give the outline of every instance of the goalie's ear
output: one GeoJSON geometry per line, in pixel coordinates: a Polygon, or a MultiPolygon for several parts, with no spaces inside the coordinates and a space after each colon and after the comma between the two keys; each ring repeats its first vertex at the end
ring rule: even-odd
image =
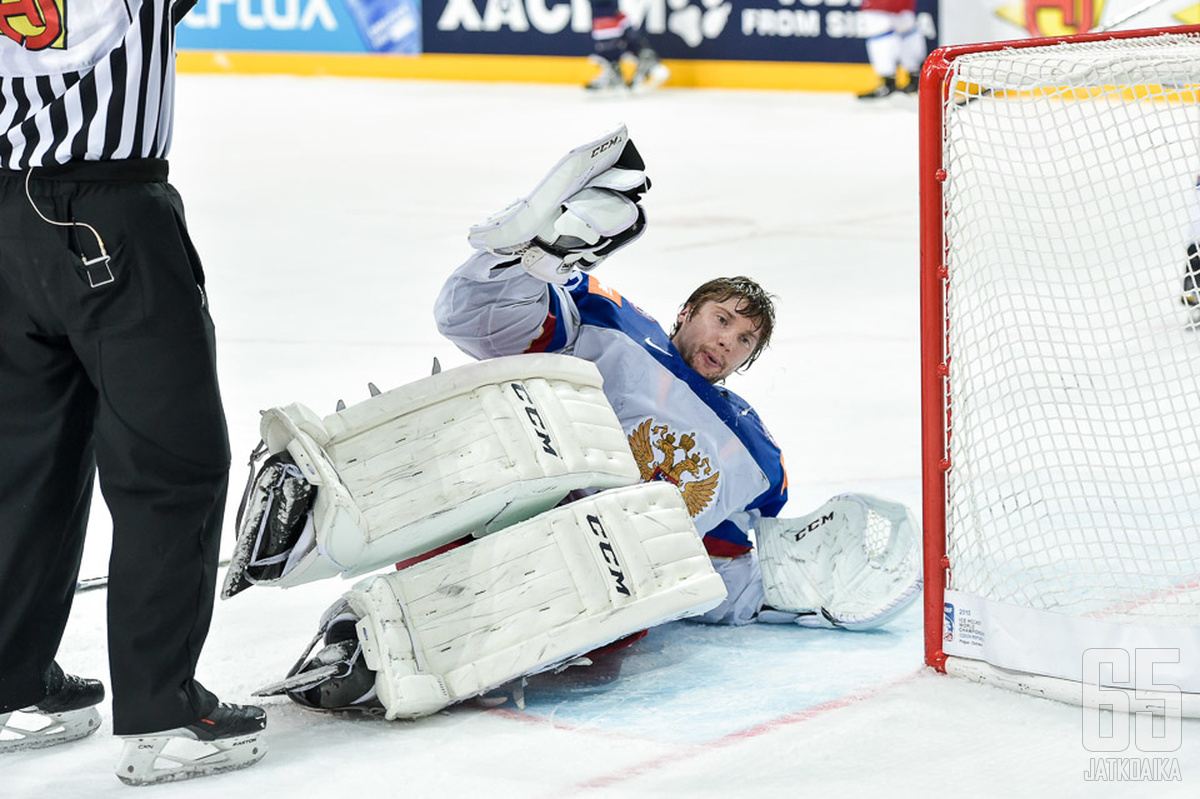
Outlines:
{"type": "Polygon", "coordinates": [[[922,586],[920,528],[907,506],[863,494],[845,494],[834,497],[811,514],[796,518],[758,520],[755,529],[767,605],[776,610],[799,614],[795,622],[804,626],[836,627],[854,630],[874,629],[892,620],[920,596],[922,586]]]}

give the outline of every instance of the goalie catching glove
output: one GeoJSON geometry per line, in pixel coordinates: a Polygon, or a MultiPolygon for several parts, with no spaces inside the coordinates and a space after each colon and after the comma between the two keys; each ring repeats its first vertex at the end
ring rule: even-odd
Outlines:
{"type": "Polygon", "coordinates": [[[608,134],[576,148],[561,159],[532,192],[469,230],[469,243],[501,257],[516,257],[529,273],[546,282],[565,284],[579,271],[589,271],[614,252],[637,239],[644,230],[645,214],[638,201],[651,186],[641,157],[623,125],[608,134]]]}
{"type": "Polygon", "coordinates": [[[804,517],[790,519],[760,518],[755,529],[767,608],[759,613],[759,621],[792,621],[803,626],[862,630],[876,628],[895,618],[920,595],[922,587],[919,528],[906,506],[859,493],[835,496],[816,511],[804,517]]]}

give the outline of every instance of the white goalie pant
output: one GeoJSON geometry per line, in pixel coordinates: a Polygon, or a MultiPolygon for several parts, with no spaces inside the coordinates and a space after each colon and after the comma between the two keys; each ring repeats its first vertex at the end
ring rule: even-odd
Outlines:
{"type": "Polygon", "coordinates": [[[614,489],[565,505],[505,530],[394,573],[367,578],[344,596],[359,619],[357,629],[367,666],[376,672],[376,690],[388,719],[421,717],[524,676],[547,670],[620,638],[667,621],[703,612],[723,600],[726,588],[714,570],[676,487],[659,482],[614,489]]]}
{"type": "Polygon", "coordinates": [[[845,494],[834,497],[808,516],[786,519],[760,519],[755,527],[766,607],[759,617],[763,621],[794,621],[802,626],[843,628],[853,630],[874,629],[892,620],[919,597],[922,589],[920,528],[905,505],[862,494],[845,494]],[[772,618],[772,613],[781,611],[780,617],[772,618]]]}
{"type": "MultiPolygon", "coordinates": [[[[267,410],[261,421],[262,439],[271,454],[287,451],[305,480],[317,488],[310,516],[278,579],[253,581],[285,587],[333,576],[353,577],[426,553],[469,534],[484,535],[556,506],[571,490],[628,486],[638,481],[638,470],[617,417],[602,392],[600,375],[594,364],[570,356],[535,354],[499,358],[448,370],[376,396],[321,419],[301,404],[267,410]]],[[[231,596],[234,580],[243,579],[264,526],[270,500],[260,488],[258,513],[243,520],[223,596],[231,596]]]]}

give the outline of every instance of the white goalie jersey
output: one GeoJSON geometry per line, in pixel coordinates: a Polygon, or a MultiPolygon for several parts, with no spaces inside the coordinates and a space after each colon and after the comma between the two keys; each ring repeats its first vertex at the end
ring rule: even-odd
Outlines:
{"type": "Polygon", "coordinates": [[[526,352],[564,352],[595,363],[603,379],[603,390],[616,413],[642,480],[663,480],[675,484],[683,495],[696,527],[717,555],[739,555],[749,550],[754,523],[759,517],[777,515],[787,501],[786,477],[779,448],[752,407],[733,392],[709,383],[687,365],[661,326],[629,300],[590,275],[581,274],[563,286],[547,284],[527,274],[520,265],[481,250],[457,270],[444,287],[434,309],[440,330],[467,353],[478,358],[492,358],[526,352]]]}

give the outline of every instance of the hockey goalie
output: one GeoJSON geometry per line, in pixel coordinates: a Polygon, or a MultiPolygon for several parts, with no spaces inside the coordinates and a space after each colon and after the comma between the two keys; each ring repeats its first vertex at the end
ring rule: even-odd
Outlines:
{"type": "Polygon", "coordinates": [[[768,295],[747,278],[711,280],[688,300],[670,337],[637,307],[595,281],[590,271],[639,236],[647,220],[639,199],[649,186],[641,159],[623,127],[570,151],[531,193],[471,230],[478,253],[451,276],[435,307],[440,329],[478,362],[381,395],[322,420],[299,406],[272,410],[262,420],[264,448],[272,454],[250,493],[239,529],[238,555],[225,583],[226,597],[253,583],[287,586],[336,574],[355,577],[396,561],[416,564],[357,584],[323,616],[317,635],[284,681],[268,689],[315,708],[371,710],[393,718],[414,718],[565,662],[654,625],[685,616],[724,625],[764,621],[855,630],[879,627],[908,607],[920,592],[919,534],[906,507],[863,495],[840,495],[806,518],[776,519],[788,496],[780,451],[751,407],[721,385],[728,374],[753,362],[769,339],[774,312],[768,295]]]}

